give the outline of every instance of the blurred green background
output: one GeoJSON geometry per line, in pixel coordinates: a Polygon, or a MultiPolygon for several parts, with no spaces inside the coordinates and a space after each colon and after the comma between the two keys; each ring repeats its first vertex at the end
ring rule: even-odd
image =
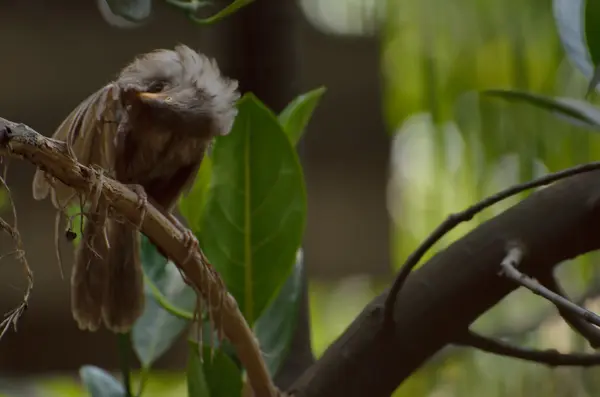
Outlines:
{"type": "MultiPolygon", "coordinates": [[[[567,58],[560,43],[549,0],[419,0],[303,0],[297,1],[299,49],[308,55],[300,61],[300,86],[310,88],[322,83],[329,89],[306,139],[305,163],[309,195],[309,221],[307,237],[312,345],[318,357],[371,299],[385,288],[407,255],[447,216],[510,184],[598,158],[600,151],[600,137],[531,107],[478,97],[477,91],[492,88],[516,88],[545,94],[583,98],[588,82],[567,58]],[[373,123],[354,127],[344,123],[350,112],[373,123]],[[363,227],[374,236],[372,241],[359,232],[349,240],[344,229],[363,227]],[[322,57],[339,58],[332,67],[322,57]],[[339,176],[346,166],[354,168],[339,176]]],[[[109,76],[121,62],[145,47],[151,48],[198,35],[197,26],[177,27],[173,36],[150,39],[141,33],[105,29],[91,4],[76,6],[67,0],[61,3],[42,2],[39,10],[28,11],[9,0],[6,13],[0,12],[0,46],[18,59],[1,71],[8,90],[17,85],[10,77],[54,52],[56,59],[66,58],[68,45],[84,51],[94,39],[99,47],[120,41],[123,45],[113,51],[109,62],[96,53],[86,62],[99,64],[92,78],[70,71],[75,83],[86,81],[84,88],[65,88],[66,103],[48,105],[47,115],[40,110],[32,123],[31,109],[49,102],[49,94],[61,85],[48,77],[53,73],[52,66],[46,67],[46,80],[35,81],[40,94],[17,94],[4,97],[5,117],[21,120],[48,133],[83,94],[109,76]],[[62,20],[66,24],[53,40],[57,47],[47,51],[37,42],[62,20]],[[33,45],[40,58],[22,53],[33,45]],[[95,21],[89,28],[79,14],[95,21]],[[8,38],[19,34],[20,44],[8,38]]],[[[554,369],[465,349],[446,348],[397,390],[396,396],[523,396],[528,395],[591,396],[600,394],[599,369],[554,369]]],[[[478,321],[474,328],[488,335],[503,337],[525,346],[584,352],[590,349],[580,337],[574,335],[550,305],[529,293],[517,290],[478,321]]],[[[0,382],[0,389],[11,395],[75,396],[84,394],[66,369],[81,362],[74,360],[60,374],[44,373],[44,367],[36,368],[36,384],[23,377],[0,382]]],[[[600,310],[600,283],[596,253],[560,266],[560,276],[572,297],[585,297],[588,308],[600,310]]],[[[146,396],[183,396],[186,392],[184,378],[172,369],[158,370],[146,388],[146,396]]],[[[55,275],[41,275],[41,299],[54,299],[62,305],[60,321],[69,324],[67,287],[55,275]]],[[[429,252],[429,256],[520,199],[525,195],[501,203],[451,232],[429,252]]],[[[10,375],[16,365],[14,358],[36,334],[28,334],[8,348],[0,346],[2,370],[10,375]]],[[[16,195],[27,201],[29,171],[17,171],[16,181],[25,181],[16,195]]],[[[29,327],[39,333],[53,326],[46,320],[24,322],[20,331],[29,327]]],[[[50,343],[36,343],[20,361],[34,360],[50,343]]],[[[23,232],[32,244],[43,238],[51,242],[50,229],[43,236],[33,225],[30,232],[23,232]]],[[[177,14],[166,19],[173,26],[185,23],[177,14]]],[[[85,349],[90,340],[75,347],[64,343],[65,351],[85,349]]],[[[8,292],[1,298],[8,303],[19,293],[8,292]]],[[[57,272],[45,257],[44,272],[57,272]]],[[[27,375],[27,365],[20,363],[19,375],[27,375]]]]}

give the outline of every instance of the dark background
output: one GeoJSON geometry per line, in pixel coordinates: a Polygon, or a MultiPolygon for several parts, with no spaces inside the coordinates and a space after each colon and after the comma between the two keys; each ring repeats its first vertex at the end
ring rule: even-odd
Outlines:
{"type": "MultiPolygon", "coordinates": [[[[93,1],[60,0],[31,2],[5,0],[0,3],[0,116],[26,124],[49,136],[69,111],[88,95],[111,79],[134,55],[160,47],[171,47],[181,42],[216,57],[225,74],[240,80],[243,89],[250,89],[277,111],[296,95],[322,85],[327,86],[327,91],[311,123],[302,147],[309,199],[305,254],[311,280],[335,280],[352,274],[389,275],[389,240],[385,193],[388,170],[388,140],[382,119],[379,42],[376,36],[336,35],[322,31],[310,23],[296,3],[281,0],[256,2],[229,19],[214,26],[203,27],[192,23],[176,10],[157,2],[151,22],[141,28],[123,30],[109,26],[102,18],[93,1]],[[276,8],[264,8],[268,2],[276,8]]],[[[91,333],[79,331],[71,317],[69,305],[69,283],[71,252],[64,242],[65,280],[61,279],[54,251],[54,215],[49,202],[33,202],[30,186],[34,168],[26,162],[11,161],[8,178],[19,216],[19,226],[35,279],[34,290],[27,313],[19,324],[18,333],[9,332],[0,343],[0,369],[4,374],[23,375],[39,372],[75,371],[83,364],[91,363],[106,368],[116,368],[117,361],[114,337],[105,332],[91,333]]],[[[3,259],[0,265],[0,311],[5,312],[18,303],[25,285],[22,270],[13,259],[3,259]]],[[[159,367],[179,366],[184,362],[185,352],[180,344],[160,361],[159,367]]],[[[12,250],[10,241],[4,236],[0,253],[12,250]]]]}

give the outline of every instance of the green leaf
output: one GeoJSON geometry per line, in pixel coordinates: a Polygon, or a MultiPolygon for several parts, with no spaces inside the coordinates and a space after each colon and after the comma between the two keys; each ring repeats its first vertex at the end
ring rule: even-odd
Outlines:
{"type": "Polygon", "coordinates": [[[196,235],[200,235],[200,228],[204,211],[212,170],[212,158],[206,155],[202,162],[202,163],[193,185],[189,192],[180,199],[179,204],[179,210],[186,220],[188,225],[196,235]]]}
{"type": "Polygon", "coordinates": [[[592,76],[593,70],[593,65],[587,47],[585,40],[584,15],[585,0],[553,0],[553,11],[560,39],[567,54],[570,59],[584,74],[588,78],[592,76]]]}
{"type": "Polygon", "coordinates": [[[85,218],[81,215],[83,211],[79,205],[71,205],[67,207],[67,214],[71,223],[70,227],[72,231],[76,234],[75,238],[72,242],[76,247],[80,241],[82,236],[83,228],[85,225],[85,218]]]}
{"type": "Polygon", "coordinates": [[[150,17],[152,9],[152,0],[97,0],[97,5],[102,16],[110,25],[121,28],[132,28],[140,26],[150,17]]]}
{"type": "Polygon", "coordinates": [[[550,111],[557,116],[574,125],[593,130],[600,130],[600,108],[594,106],[587,102],[571,98],[560,97],[554,98],[523,91],[509,90],[489,90],[481,93],[484,95],[497,97],[508,100],[524,102],[542,109],[550,111]]]}
{"type": "Polygon", "coordinates": [[[588,89],[588,95],[596,88],[600,79],[600,3],[596,1],[574,0],[554,0],[553,5],[554,15],[560,39],[567,55],[570,59],[590,81],[590,85],[588,89]]]}
{"type": "Polygon", "coordinates": [[[292,272],[274,300],[269,305],[257,321],[255,327],[255,333],[259,341],[267,366],[272,377],[276,375],[282,363],[287,356],[290,346],[291,341],[295,331],[301,297],[301,285],[304,268],[302,250],[298,250],[297,260],[292,272]]]}
{"type": "Polygon", "coordinates": [[[157,288],[160,292],[161,296],[181,312],[193,312],[196,301],[195,293],[183,280],[175,265],[161,256],[145,236],[142,241],[142,263],[145,276],[152,283],[146,283],[145,288],[146,301],[145,310],[134,326],[132,332],[132,340],[135,351],[141,362],[143,367],[147,368],[168,349],[188,324],[188,319],[175,316],[161,306],[152,292],[152,288],[157,288]]]}
{"type": "Polygon", "coordinates": [[[237,11],[241,8],[253,2],[255,0],[235,0],[223,9],[212,16],[207,18],[198,18],[190,14],[190,18],[195,22],[199,24],[211,24],[216,22],[237,11]]]}
{"type": "Polygon", "coordinates": [[[306,195],[302,170],[296,152],[275,116],[253,94],[246,94],[239,102],[239,112],[230,134],[217,138],[213,152],[213,170],[200,239],[204,252],[226,283],[228,290],[232,293],[247,321],[252,325],[260,315],[288,276],[295,262],[296,252],[300,246],[305,226],[306,206],[306,195]]]}
{"type": "Polygon", "coordinates": [[[293,144],[295,146],[300,139],[312,115],[322,96],[326,91],[325,87],[320,87],[297,97],[291,102],[286,107],[279,116],[279,121],[293,144]]]}
{"type": "Polygon", "coordinates": [[[92,397],[124,397],[126,394],[123,387],[111,374],[100,368],[93,366],[86,365],[86,366],[81,367],[79,372],[82,382],[92,397]]]}
{"type": "Polygon", "coordinates": [[[211,1],[189,0],[191,1],[181,0],[166,0],[166,3],[179,9],[190,13],[194,13],[198,11],[202,8],[207,7],[213,4],[211,1]]]}
{"type": "Polygon", "coordinates": [[[203,360],[200,360],[199,347],[197,343],[189,341],[189,353],[187,371],[188,397],[207,397],[230,396],[234,397],[241,396],[242,388],[242,375],[240,370],[230,358],[220,350],[216,348],[212,353],[210,347],[206,346],[202,348],[203,356],[203,360]]]}
{"type": "Polygon", "coordinates": [[[188,393],[188,397],[209,397],[210,393],[207,381],[202,366],[202,362],[198,350],[198,345],[190,342],[190,346],[188,355],[187,374],[186,374],[188,393]]]}
{"type": "Polygon", "coordinates": [[[585,39],[591,59],[593,65],[600,65],[600,59],[600,3],[597,1],[585,1],[585,9],[584,18],[585,39]]]}

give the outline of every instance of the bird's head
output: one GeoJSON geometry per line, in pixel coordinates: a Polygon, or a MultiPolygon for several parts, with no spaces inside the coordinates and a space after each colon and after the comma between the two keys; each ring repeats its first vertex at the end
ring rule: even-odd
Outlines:
{"type": "Polygon", "coordinates": [[[161,49],[139,56],[121,71],[117,83],[121,90],[124,103],[136,107],[147,114],[157,123],[164,123],[193,135],[201,135],[210,138],[217,135],[225,135],[229,133],[237,113],[235,102],[239,99],[238,82],[222,76],[216,62],[184,45],[177,45],[174,50],[161,49]]]}

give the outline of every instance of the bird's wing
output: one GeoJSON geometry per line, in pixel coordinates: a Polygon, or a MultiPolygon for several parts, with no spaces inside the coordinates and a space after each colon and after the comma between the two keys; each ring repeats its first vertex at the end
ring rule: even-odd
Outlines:
{"type": "MultiPolygon", "coordinates": [[[[115,149],[115,139],[119,123],[123,113],[119,98],[119,89],[115,83],[110,83],[88,97],[75,108],[60,125],[51,138],[66,142],[79,162],[85,165],[98,165],[111,174],[114,167],[115,149]]],[[[33,195],[36,200],[45,199],[50,192],[55,207],[63,208],[77,198],[74,194],[74,190],[63,184],[59,181],[55,181],[52,187],[42,170],[38,169],[35,174],[33,182],[33,195]]]]}

